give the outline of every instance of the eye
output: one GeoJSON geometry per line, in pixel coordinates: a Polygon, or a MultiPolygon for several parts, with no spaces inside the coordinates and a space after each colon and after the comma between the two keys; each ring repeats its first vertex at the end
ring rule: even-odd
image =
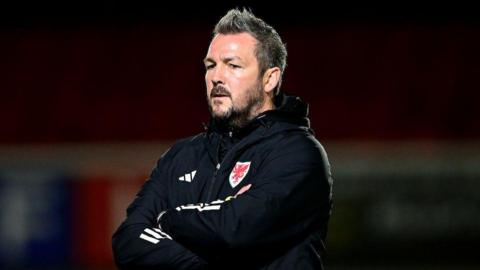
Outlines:
{"type": "Polygon", "coordinates": [[[231,64],[228,65],[232,68],[236,68],[234,69],[238,68],[241,68],[241,66],[229,63],[231,64]]]}
{"type": "Polygon", "coordinates": [[[211,69],[216,65],[212,64],[208,64],[206,65],[205,66],[206,70],[209,70],[211,69]]]}

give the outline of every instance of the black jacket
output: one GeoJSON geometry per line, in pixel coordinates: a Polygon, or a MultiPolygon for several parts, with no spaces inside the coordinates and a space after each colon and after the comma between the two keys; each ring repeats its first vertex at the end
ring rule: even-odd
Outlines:
{"type": "Polygon", "coordinates": [[[326,153],[309,128],[308,106],[297,97],[285,96],[281,105],[278,109],[265,112],[259,115],[244,128],[236,131],[226,130],[212,121],[207,131],[196,136],[177,142],[161,157],[151,175],[127,210],[127,218],[113,235],[113,250],[116,263],[120,268],[189,269],[323,269],[324,245],[332,203],[332,181],[326,153]],[[240,189],[248,184],[252,187],[243,194],[235,196],[240,189]]]}

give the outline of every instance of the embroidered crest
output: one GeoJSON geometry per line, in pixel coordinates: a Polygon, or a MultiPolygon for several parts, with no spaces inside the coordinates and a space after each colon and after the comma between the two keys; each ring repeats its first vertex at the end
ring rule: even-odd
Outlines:
{"type": "Polygon", "coordinates": [[[230,185],[234,188],[244,179],[248,172],[250,167],[251,162],[247,162],[237,162],[231,172],[229,178],[230,185]]]}

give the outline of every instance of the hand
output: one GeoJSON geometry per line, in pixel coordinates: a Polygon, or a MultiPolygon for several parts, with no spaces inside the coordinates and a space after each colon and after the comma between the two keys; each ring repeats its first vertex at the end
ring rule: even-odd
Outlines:
{"type": "Polygon", "coordinates": [[[251,185],[252,184],[247,184],[249,185],[244,186],[239,190],[235,196],[235,197],[242,194],[250,189],[251,185]]]}

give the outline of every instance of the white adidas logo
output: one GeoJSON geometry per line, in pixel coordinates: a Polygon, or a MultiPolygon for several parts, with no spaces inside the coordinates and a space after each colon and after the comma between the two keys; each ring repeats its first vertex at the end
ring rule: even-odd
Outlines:
{"type": "Polygon", "coordinates": [[[179,177],[179,180],[182,181],[190,182],[194,179],[196,172],[196,170],[195,170],[190,173],[188,173],[183,176],[179,177]]]}
{"type": "Polygon", "coordinates": [[[140,238],[149,242],[156,244],[160,242],[160,240],[164,239],[168,239],[172,240],[172,239],[169,235],[157,228],[153,228],[151,229],[147,228],[142,232],[146,232],[145,233],[141,233],[140,238]]]}

